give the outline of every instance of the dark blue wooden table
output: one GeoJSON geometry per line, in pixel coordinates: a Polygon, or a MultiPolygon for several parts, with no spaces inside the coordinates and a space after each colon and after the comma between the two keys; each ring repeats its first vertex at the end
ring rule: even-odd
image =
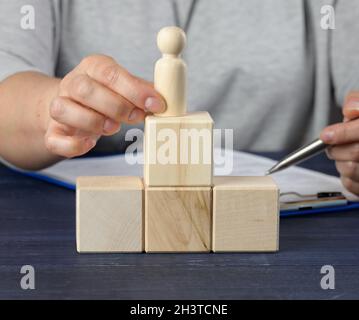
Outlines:
{"type": "MultiPolygon", "coordinates": [[[[281,219],[280,228],[280,252],[273,254],[78,254],[75,249],[75,193],[52,185],[13,173],[0,165],[0,298],[31,299],[45,298],[52,299],[94,298],[107,299],[258,299],[294,299],[305,298],[332,299],[359,298],[359,212],[334,213],[281,219]],[[36,272],[36,289],[23,291],[20,286],[20,268],[24,265],[32,265],[36,272]],[[322,265],[332,265],[335,269],[335,290],[323,290],[319,284],[322,276],[320,272],[322,265]]],[[[322,155],[307,162],[305,166],[335,175],[334,165],[322,155]]],[[[274,158],[279,155],[271,154],[274,158]]]]}

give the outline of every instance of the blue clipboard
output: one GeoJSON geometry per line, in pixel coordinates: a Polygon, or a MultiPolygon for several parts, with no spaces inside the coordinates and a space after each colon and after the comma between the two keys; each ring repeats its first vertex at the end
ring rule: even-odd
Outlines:
{"type": "Polygon", "coordinates": [[[342,212],[349,211],[359,209],[359,202],[350,202],[350,201],[345,205],[341,205],[328,207],[324,207],[312,209],[300,210],[291,210],[281,211],[280,213],[280,217],[283,217],[300,216],[313,214],[328,213],[342,212]]]}

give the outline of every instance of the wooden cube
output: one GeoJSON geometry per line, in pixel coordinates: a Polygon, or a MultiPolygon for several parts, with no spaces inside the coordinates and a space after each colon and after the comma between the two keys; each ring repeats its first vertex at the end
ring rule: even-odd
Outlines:
{"type": "Polygon", "coordinates": [[[211,187],[147,187],[145,190],[145,252],[206,252],[210,251],[211,234],[211,187]]]}
{"type": "Polygon", "coordinates": [[[78,252],[143,252],[143,183],[141,178],[137,177],[79,177],[77,180],[77,199],[76,214],[77,248],[78,252]]]}
{"type": "Polygon", "coordinates": [[[279,190],[275,183],[271,177],[214,177],[213,200],[213,252],[236,252],[256,252],[277,251],[279,248],[279,190]]]}
{"type": "Polygon", "coordinates": [[[213,121],[210,115],[206,112],[199,112],[177,117],[169,117],[147,116],[145,120],[144,159],[144,181],[147,186],[211,186],[212,182],[213,168],[213,148],[212,144],[213,136],[213,121]]]}

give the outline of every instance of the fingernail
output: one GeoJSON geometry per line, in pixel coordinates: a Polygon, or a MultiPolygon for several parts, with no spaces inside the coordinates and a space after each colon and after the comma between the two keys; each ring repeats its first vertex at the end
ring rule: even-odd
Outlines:
{"type": "Polygon", "coordinates": [[[359,101],[357,100],[350,100],[347,104],[347,109],[354,110],[359,110],[359,101]]]}
{"type": "Polygon", "coordinates": [[[59,99],[55,99],[52,103],[51,110],[52,115],[59,116],[63,113],[64,109],[63,110],[63,106],[60,100],[59,99]]]}
{"type": "Polygon", "coordinates": [[[88,137],[90,138],[86,138],[85,143],[87,148],[90,149],[91,149],[96,145],[97,141],[96,139],[92,138],[88,137]]]}
{"type": "Polygon", "coordinates": [[[105,133],[111,133],[115,131],[118,127],[118,123],[117,123],[114,121],[110,119],[106,119],[103,126],[103,129],[105,133]]]}
{"type": "Polygon", "coordinates": [[[137,119],[138,115],[139,115],[137,110],[135,108],[130,114],[128,118],[129,121],[133,121],[137,119]]]}
{"type": "Polygon", "coordinates": [[[326,131],[322,134],[322,138],[324,141],[325,142],[329,143],[333,141],[334,140],[335,132],[333,131],[326,131]]]}
{"type": "Polygon", "coordinates": [[[155,113],[163,112],[165,110],[165,106],[162,101],[159,100],[159,99],[152,97],[150,97],[146,99],[145,104],[145,111],[149,111],[155,113]]]}
{"type": "Polygon", "coordinates": [[[331,153],[331,148],[330,147],[325,150],[325,151],[328,158],[328,159],[333,160],[331,153]]]}

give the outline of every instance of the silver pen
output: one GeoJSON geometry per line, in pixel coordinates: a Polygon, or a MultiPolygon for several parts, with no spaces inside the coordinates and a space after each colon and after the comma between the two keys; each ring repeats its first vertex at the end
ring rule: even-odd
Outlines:
{"type": "Polygon", "coordinates": [[[267,171],[266,176],[289,167],[297,164],[325,150],[327,146],[321,139],[317,139],[293,152],[275,164],[272,168],[267,171]]]}

